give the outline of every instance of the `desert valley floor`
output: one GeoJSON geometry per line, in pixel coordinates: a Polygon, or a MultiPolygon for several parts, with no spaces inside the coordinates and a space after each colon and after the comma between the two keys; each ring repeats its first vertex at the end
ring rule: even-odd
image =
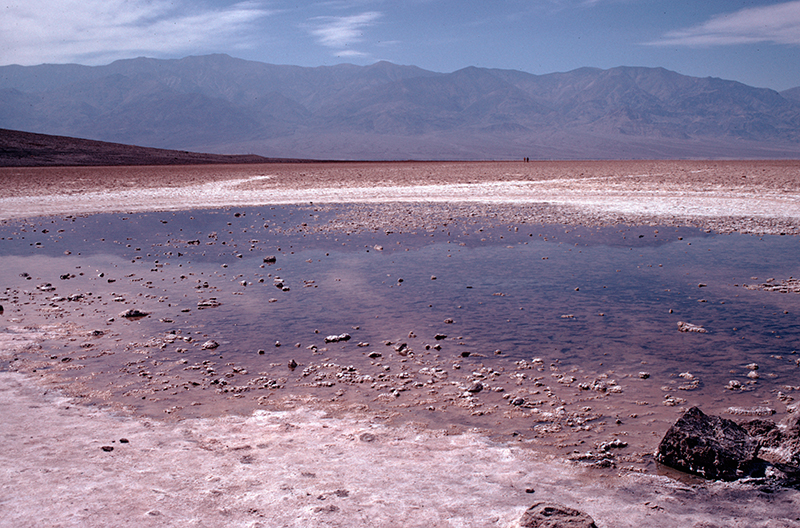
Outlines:
{"type": "Polygon", "coordinates": [[[3,450],[0,523],[19,526],[510,526],[536,500],[552,500],[589,513],[600,526],[800,526],[800,493],[792,489],[763,491],[756,483],[707,482],[655,464],[651,455],[668,426],[690,405],[736,419],[763,415],[778,421],[794,411],[800,392],[800,282],[795,277],[800,251],[800,161],[633,161],[629,162],[315,163],[224,166],[0,169],[0,261],[5,271],[0,291],[0,391],[3,450]]]}

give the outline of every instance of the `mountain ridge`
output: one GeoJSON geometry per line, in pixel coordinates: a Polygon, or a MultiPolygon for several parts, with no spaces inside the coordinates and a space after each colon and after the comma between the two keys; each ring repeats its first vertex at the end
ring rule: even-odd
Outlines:
{"type": "Polygon", "coordinates": [[[312,68],[254,62],[219,54],[166,60],[143,58],[119,60],[105,66],[53,65],[0,67],[0,127],[153,147],[232,154],[250,152],[269,157],[336,159],[503,159],[529,157],[533,159],[723,158],[800,158],[800,87],[780,92],[711,77],[690,77],[662,68],[622,66],[605,70],[587,67],[565,72],[537,75],[514,70],[467,67],[448,74],[383,61],[367,66],[344,64],[312,68]]]}

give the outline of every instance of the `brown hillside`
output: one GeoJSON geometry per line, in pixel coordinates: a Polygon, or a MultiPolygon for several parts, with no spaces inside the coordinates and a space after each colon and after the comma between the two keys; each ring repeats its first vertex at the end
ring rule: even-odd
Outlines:
{"type": "Polygon", "coordinates": [[[297,160],[277,160],[254,155],[226,155],[210,154],[142,147],[113,143],[0,129],[0,166],[13,167],[60,166],[152,165],[225,164],[242,164],[297,160]]]}

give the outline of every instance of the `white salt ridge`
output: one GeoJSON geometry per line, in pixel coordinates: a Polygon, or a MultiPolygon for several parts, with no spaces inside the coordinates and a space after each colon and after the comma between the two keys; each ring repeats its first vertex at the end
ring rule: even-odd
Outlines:
{"type": "Polygon", "coordinates": [[[105,212],[135,212],[161,210],[180,210],[229,206],[247,206],[316,203],[392,203],[403,202],[436,203],[552,204],[579,208],[588,213],[613,213],[665,217],[720,217],[735,216],[761,218],[792,218],[800,220],[800,192],[762,190],[758,192],[723,189],[694,191],[681,188],[657,187],[650,183],[637,187],[612,183],[603,178],[592,177],[566,180],[514,181],[461,184],[394,186],[297,188],[281,188],[248,189],[246,185],[272,178],[264,175],[247,178],[178,187],[149,188],[75,194],[52,194],[44,196],[0,198],[0,219],[20,218],[45,215],[105,212]]]}

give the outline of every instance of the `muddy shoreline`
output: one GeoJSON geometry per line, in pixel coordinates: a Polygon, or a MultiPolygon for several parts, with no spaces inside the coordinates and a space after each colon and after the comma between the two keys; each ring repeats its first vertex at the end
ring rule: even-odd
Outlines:
{"type": "MultiPolygon", "coordinates": [[[[28,499],[43,483],[23,483],[30,470],[50,473],[55,463],[52,448],[38,451],[25,447],[39,423],[51,423],[47,438],[66,438],[68,431],[81,447],[79,459],[98,473],[79,485],[69,484],[69,471],[54,498],[56,503],[70,503],[82,489],[100,500],[115,487],[131,488],[129,477],[104,470],[117,456],[149,478],[164,479],[168,463],[181,465],[169,485],[160,485],[158,500],[143,489],[132,489],[113,514],[129,516],[129,525],[203,525],[214,517],[239,526],[298,526],[316,523],[347,526],[508,526],[535,498],[556,500],[589,512],[601,526],[633,526],[654,522],[663,526],[712,526],[726,518],[728,526],[764,519],[762,526],[795,526],[800,522],[791,515],[800,503],[797,492],[791,490],[769,495],[750,485],[674,481],[659,475],[641,475],[621,457],[615,470],[588,469],[585,460],[573,465],[506,442],[495,443],[481,430],[442,430],[366,409],[351,394],[326,403],[324,397],[274,406],[249,417],[229,415],[156,421],[77,406],[19,374],[4,373],[3,396],[14,409],[41,409],[25,419],[19,413],[6,415],[4,438],[26,456],[24,464],[5,464],[11,484],[3,492],[17,525],[37,525],[36,501],[28,499]],[[391,481],[402,483],[392,492],[358,468],[378,460],[390,465],[391,481]],[[739,504],[745,497],[771,513],[757,516],[739,504]],[[487,465],[478,479],[470,459],[480,452],[487,465]],[[262,441],[265,420],[275,426],[269,441],[262,441]],[[125,443],[106,433],[111,427],[125,431],[125,443]],[[203,462],[194,466],[180,461],[185,454],[203,462]],[[152,466],[141,457],[162,451],[152,466]],[[264,481],[280,467],[282,478],[264,481]],[[426,497],[419,496],[419,482],[425,482],[426,497]],[[408,459],[416,469],[397,463],[408,459]],[[530,485],[531,474],[542,486],[530,485]],[[248,489],[235,479],[246,478],[248,489]],[[435,463],[425,453],[437,453],[435,463]],[[436,478],[449,471],[450,479],[436,478]],[[134,444],[142,449],[124,451],[134,444]]],[[[713,163],[706,162],[593,164],[577,163],[523,171],[532,164],[357,164],[316,168],[249,167],[232,179],[207,168],[191,174],[172,168],[142,186],[147,170],[107,181],[99,169],[41,173],[37,185],[0,194],[2,219],[114,211],[172,210],[276,203],[309,204],[325,213],[325,202],[350,204],[323,225],[293,224],[281,229],[300,235],[431,230],[477,218],[500,225],[563,224],[590,226],[617,225],[688,225],[716,231],[790,235],[798,233],[798,177],[795,165],[747,162],[713,163]],[[430,186],[423,175],[442,170],[446,166],[444,183],[430,186]],[[716,170],[720,181],[707,177],[716,170]]],[[[35,347],[44,340],[75,339],[90,343],[89,328],[14,328],[6,326],[3,356],[12,357],[15,347],[35,347]]],[[[52,524],[104,525],[115,517],[94,507],[52,512],[52,524]]],[[[332,376],[342,370],[328,352],[320,357],[310,377],[330,369],[332,376]]],[[[395,357],[384,365],[400,371],[406,357],[387,345],[395,357]]],[[[267,379],[279,383],[287,368],[281,363],[267,379]]],[[[524,365],[528,370],[549,374],[553,365],[524,365]]],[[[453,386],[462,393],[470,388],[461,380],[453,386]]],[[[30,373],[35,364],[13,369],[30,373]]],[[[493,378],[489,370],[477,379],[493,378]]]]}

